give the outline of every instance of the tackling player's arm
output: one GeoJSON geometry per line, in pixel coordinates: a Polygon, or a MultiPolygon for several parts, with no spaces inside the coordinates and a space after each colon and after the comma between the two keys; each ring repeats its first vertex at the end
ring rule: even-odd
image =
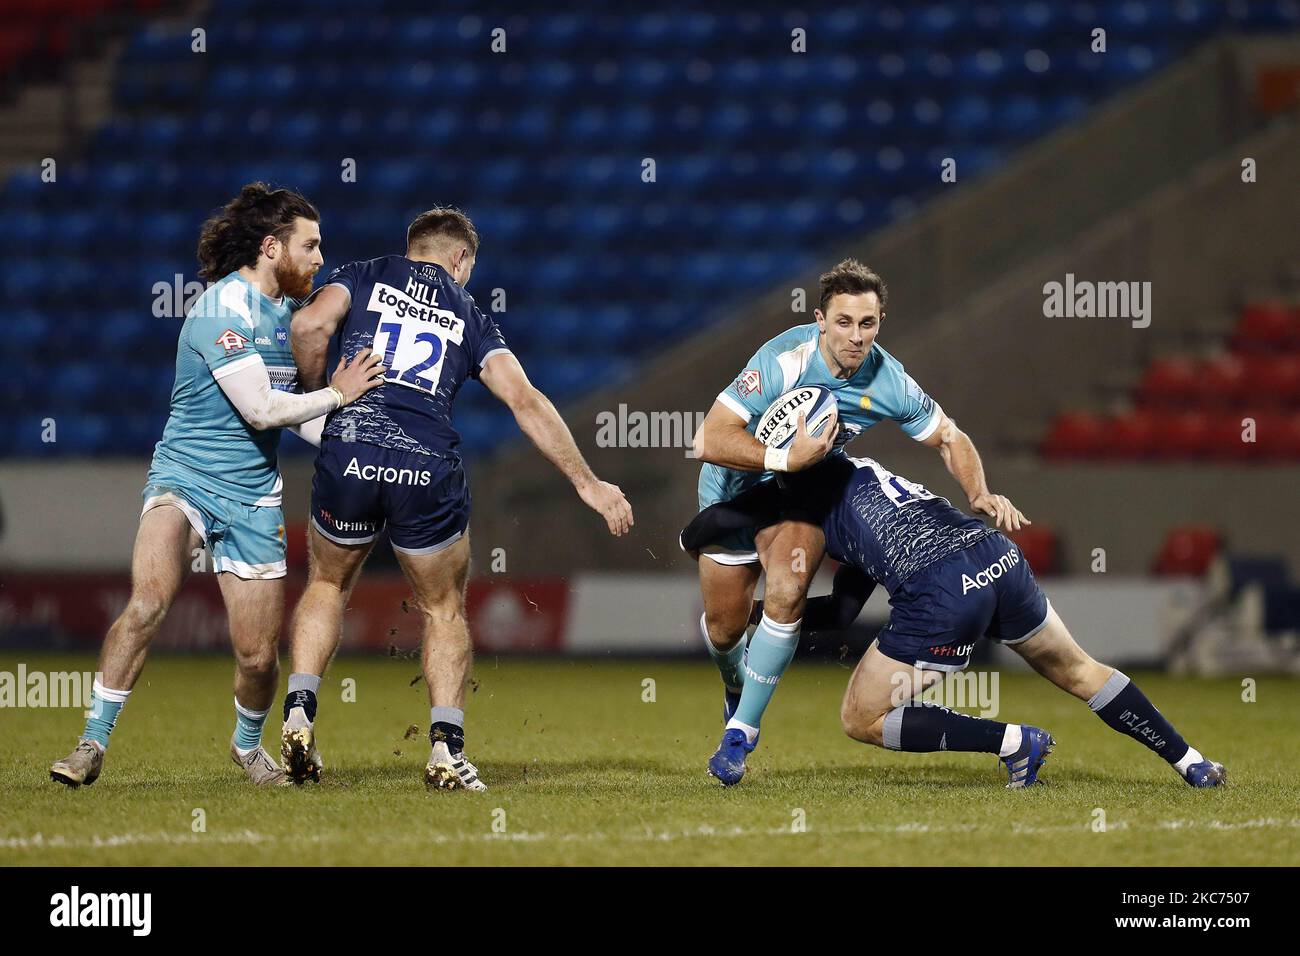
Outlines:
{"type": "Polygon", "coordinates": [[[347,314],[351,300],[350,291],[341,284],[331,283],[320,288],[303,307],[294,313],[291,322],[291,348],[304,390],[314,390],[324,387],[329,341],[347,314]]]}
{"type": "Polygon", "coordinates": [[[380,364],[380,356],[364,350],[349,365],[341,360],[330,385],[307,393],[290,393],[274,389],[261,355],[252,354],[237,362],[224,366],[213,373],[219,386],[247,424],[255,430],[293,426],[312,421],[355,400],[383,382],[384,369],[380,364]]]}
{"type": "Polygon", "coordinates": [[[966,494],[973,510],[994,517],[996,526],[1012,532],[1032,523],[1003,495],[990,493],[980,456],[971,439],[936,405],[937,425],[921,443],[938,450],[948,471],[952,474],[966,494]]]}
{"type": "Polygon", "coordinates": [[[512,411],[521,430],[547,459],[571,482],[584,502],[604,517],[611,533],[617,536],[626,533],[634,523],[631,507],[618,486],[598,479],[591,470],[575,443],[570,431],[548,398],[530,382],[516,357],[506,350],[488,357],[479,374],[480,381],[512,411]]]}

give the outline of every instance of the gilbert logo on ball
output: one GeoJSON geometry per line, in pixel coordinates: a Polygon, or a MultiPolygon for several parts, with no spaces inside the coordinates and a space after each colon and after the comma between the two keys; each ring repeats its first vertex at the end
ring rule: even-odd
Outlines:
{"type": "Polygon", "coordinates": [[[754,432],[756,438],[766,446],[779,449],[788,447],[796,436],[800,414],[804,414],[808,433],[817,438],[827,426],[836,409],[836,399],[832,392],[823,386],[808,385],[794,388],[779,396],[765,411],[759,419],[754,432]]]}

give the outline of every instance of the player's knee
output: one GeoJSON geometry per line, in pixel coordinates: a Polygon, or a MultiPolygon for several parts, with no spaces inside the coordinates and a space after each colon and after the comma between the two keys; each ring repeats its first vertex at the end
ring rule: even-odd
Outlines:
{"type": "Polygon", "coordinates": [[[455,589],[450,589],[446,591],[434,593],[421,598],[420,610],[428,622],[442,626],[454,624],[464,623],[467,617],[463,593],[455,589]]]}
{"type": "Polygon", "coordinates": [[[769,618],[782,623],[789,623],[800,617],[805,603],[806,589],[805,583],[799,576],[789,573],[769,575],[764,592],[764,612],[769,618]]]}
{"type": "Polygon", "coordinates": [[[705,610],[705,626],[709,639],[714,646],[723,649],[730,648],[742,637],[748,624],[748,614],[726,613],[715,610],[705,610]]]}
{"type": "Polygon", "coordinates": [[[278,674],[278,656],[275,647],[265,647],[254,650],[236,651],[236,665],[241,674],[247,678],[255,680],[265,680],[273,678],[278,674]]]}
{"type": "Polygon", "coordinates": [[[345,598],[350,589],[350,577],[331,567],[324,567],[314,562],[309,565],[307,588],[317,595],[328,594],[341,600],[345,598]]]}
{"type": "Polygon", "coordinates": [[[125,609],[119,619],[119,625],[125,627],[131,632],[151,639],[160,626],[167,611],[167,604],[158,596],[145,592],[133,594],[125,609]]]}
{"type": "Polygon", "coordinates": [[[856,741],[877,746],[883,746],[883,716],[868,714],[846,700],[841,709],[841,726],[847,736],[856,741]]]}

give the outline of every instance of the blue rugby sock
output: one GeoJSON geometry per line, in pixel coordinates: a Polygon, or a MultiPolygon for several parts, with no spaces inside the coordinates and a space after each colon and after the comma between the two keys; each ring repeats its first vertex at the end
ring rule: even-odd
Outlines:
{"type": "Polygon", "coordinates": [[[718,668],[726,689],[733,692],[741,692],[745,682],[742,664],[746,645],[743,636],[728,650],[721,650],[713,643],[708,634],[703,614],[700,620],[700,629],[707,649],[713,661],[718,668]]]}
{"type": "Polygon", "coordinates": [[[240,751],[245,753],[260,746],[262,731],[269,712],[269,708],[259,711],[254,711],[244,707],[236,697],[235,702],[236,718],[235,735],[235,747],[240,751]]]}
{"type": "Polygon", "coordinates": [[[1136,740],[1182,771],[1185,767],[1177,767],[1190,750],[1188,744],[1128,677],[1115,669],[1106,682],[1088,702],[1089,707],[1111,728],[1136,740]]]}
{"type": "Polygon", "coordinates": [[[92,707],[81,738],[95,741],[106,748],[111,734],[119,715],[131,692],[127,690],[115,690],[104,687],[100,680],[94,680],[92,687],[92,707]]]}
{"type": "Polygon", "coordinates": [[[786,624],[775,622],[764,613],[759,626],[749,643],[748,663],[744,670],[744,685],[741,699],[734,716],[726,727],[743,729],[751,744],[756,740],[761,719],[781,677],[793,658],[798,644],[801,621],[786,624]]]}
{"type": "Polygon", "coordinates": [[[441,741],[447,743],[450,753],[455,754],[463,752],[465,744],[464,737],[464,727],[465,717],[463,709],[441,706],[432,706],[430,712],[431,718],[429,734],[431,745],[441,741]]]}
{"type": "Polygon", "coordinates": [[[887,749],[918,753],[925,753],[941,751],[1002,753],[1008,725],[1004,723],[967,715],[933,704],[908,703],[895,708],[884,718],[883,743],[887,749]]]}
{"type": "Polygon", "coordinates": [[[319,691],[322,679],[320,675],[291,672],[283,708],[284,720],[288,720],[290,712],[294,707],[302,707],[309,723],[314,721],[317,709],[317,700],[316,696],[319,691]]]}

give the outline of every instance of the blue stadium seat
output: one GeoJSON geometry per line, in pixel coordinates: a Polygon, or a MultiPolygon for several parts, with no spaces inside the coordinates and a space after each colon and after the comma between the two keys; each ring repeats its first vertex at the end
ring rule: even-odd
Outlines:
{"type": "MultiPolygon", "coordinates": [[[[155,318],[153,284],[194,280],[197,226],[245,182],[257,178],[302,189],[322,209],[326,266],[398,251],[411,215],[439,202],[459,205],[474,215],[484,242],[473,285],[484,309],[500,287],[509,307],[498,319],[536,381],[561,401],[603,386],[725,311],[727,304],[817,261],[816,251],[912,212],[939,188],[938,164],[953,156],[964,179],[994,169],[1026,141],[1080,117],[1102,97],[1147,77],[1217,28],[1294,31],[1300,24],[1296,1],[999,0],[841,5],[805,10],[724,0],[706,10],[679,2],[646,10],[613,7],[595,17],[546,6],[444,0],[435,12],[417,0],[380,0],[365,19],[355,17],[355,0],[317,0],[310,17],[250,0],[214,0],[206,14],[207,53],[194,56],[188,26],[147,26],[130,37],[118,66],[114,110],[80,157],[60,159],[56,190],[28,166],[4,182],[0,226],[7,319],[22,341],[51,342],[44,362],[27,363],[3,392],[24,404],[71,410],[55,446],[24,428],[0,440],[0,454],[147,454],[167,413],[180,317],[155,318]],[[112,346],[134,357],[111,383],[101,381],[86,355],[112,346]],[[1109,30],[1110,53],[1093,55],[1086,40],[1097,25],[1109,30]],[[490,52],[490,30],[507,25],[509,55],[490,52]],[[794,28],[807,30],[808,54],[790,52],[794,28]],[[358,164],[355,183],[340,176],[345,156],[358,164]],[[645,158],[656,160],[655,182],[642,181],[645,158]]],[[[516,431],[507,414],[481,389],[468,387],[457,407],[467,452],[482,453],[516,431]]]]}

